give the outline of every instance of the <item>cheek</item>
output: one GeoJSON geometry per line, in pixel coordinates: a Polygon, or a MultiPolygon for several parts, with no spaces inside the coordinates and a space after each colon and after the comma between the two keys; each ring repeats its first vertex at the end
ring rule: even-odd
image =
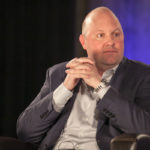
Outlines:
{"type": "Polygon", "coordinates": [[[89,37],[86,41],[86,47],[87,53],[89,57],[94,57],[92,56],[99,55],[101,53],[102,49],[102,42],[96,40],[91,38],[89,40],[89,37]]]}
{"type": "Polygon", "coordinates": [[[89,49],[94,52],[100,52],[102,48],[102,44],[98,41],[93,41],[89,42],[89,49]]]}
{"type": "Polygon", "coordinates": [[[89,56],[93,57],[101,55],[101,50],[102,52],[101,48],[102,49],[100,45],[96,44],[92,44],[94,45],[91,45],[89,49],[87,51],[89,56]]]}
{"type": "Polygon", "coordinates": [[[124,48],[124,42],[125,41],[121,40],[116,43],[116,47],[118,47],[120,49],[124,48]]]}
{"type": "Polygon", "coordinates": [[[117,42],[115,45],[115,46],[119,51],[121,54],[124,52],[124,45],[123,41],[119,41],[121,42],[117,42]]]}

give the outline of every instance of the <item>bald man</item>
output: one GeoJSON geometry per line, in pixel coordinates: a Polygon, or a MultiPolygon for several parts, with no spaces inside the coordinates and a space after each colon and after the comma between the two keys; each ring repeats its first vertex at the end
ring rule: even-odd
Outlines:
{"type": "Polygon", "coordinates": [[[119,21],[110,9],[103,7],[98,7],[90,12],[83,21],[82,30],[79,40],[83,48],[87,53],[87,57],[75,58],[71,61],[58,64],[48,69],[45,82],[39,94],[20,116],[17,125],[17,132],[18,136],[22,141],[32,143],[38,145],[38,150],[78,149],[87,150],[110,150],[110,142],[113,137],[125,133],[150,133],[150,70],[150,66],[134,61],[128,59],[123,56],[124,52],[124,36],[122,28],[119,21]]]}

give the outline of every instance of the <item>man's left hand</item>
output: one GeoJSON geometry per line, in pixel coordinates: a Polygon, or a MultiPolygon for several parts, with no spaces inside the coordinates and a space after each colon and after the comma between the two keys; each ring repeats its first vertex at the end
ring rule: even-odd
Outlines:
{"type": "Polygon", "coordinates": [[[86,57],[83,57],[81,58],[76,59],[76,61],[73,61],[67,64],[67,68],[68,68],[66,71],[67,74],[71,74],[71,75],[76,77],[81,78],[85,81],[86,84],[94,88],[98,87],[98,86],[101,81],[101,76],[98,71],[96,67],[94,61],[93,64],[89,63],[88,63],[87,59],[90,59],[86,57]]]}

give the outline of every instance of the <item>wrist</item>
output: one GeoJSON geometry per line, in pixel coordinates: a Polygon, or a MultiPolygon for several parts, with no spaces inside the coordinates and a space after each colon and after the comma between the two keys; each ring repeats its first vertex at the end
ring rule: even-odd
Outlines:
{"type": "Polygon", "coordinates": [[[100,83],[94,88],[94,92],[98,92],[99,91],[103,88],[107,87],[108,86],[108,82],[106,80],[102,79],[100,83]]]}
{"type": "Polygon", "coordinates": [[[64,87],[70,91],[74,90],[73,89],[73,88],[74,87],[69,84],[65,84],[67,83],[63,82],[64,87]]]}

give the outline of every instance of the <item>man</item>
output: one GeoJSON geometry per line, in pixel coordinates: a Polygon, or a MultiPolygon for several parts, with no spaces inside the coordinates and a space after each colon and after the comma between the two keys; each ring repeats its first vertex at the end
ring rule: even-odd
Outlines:
{"type": "Polygon", "coordinates": [[[141,63],[129,60],[123,56],[124,50],[124,36],[122,28],[117,18],[112,11],[104,7],[100,7],[95,9],[88,14],[83,22],[82,33],[79,38],[80,42],[88,57],[79,58],[75,58],[71,61],[58,64],[48,69],[47,73],[46,80],[39,94],[20,116],[17,125],[17,133],[19,138],[25,142],[37,144],[40,150],[47,150],[66,149],[77,148],[85,150],[109,150],[110,142],[113,137],[125,133],[150,133],[150,67],[141,63]]]}

